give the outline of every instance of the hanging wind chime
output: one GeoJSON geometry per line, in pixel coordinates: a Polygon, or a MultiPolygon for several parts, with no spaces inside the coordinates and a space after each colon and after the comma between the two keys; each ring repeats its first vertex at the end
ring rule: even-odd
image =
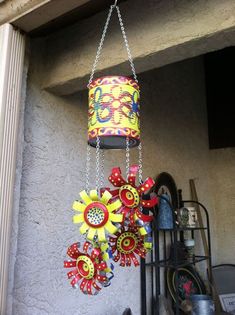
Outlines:
{"type": "Polygon", "coordinates": [[[96,295],[103,287],[109,286],[114,275],[114,261],[123,267],[140,265],[138,257],[145,258],[146,254],[152,247],[151,230],[150,226],[153,216],[142,212],[144,208],[151,209],[157,204],[157,197],[151,197],[145,194],[150,191],[154,184],[153,178],[142,179],[142,149],[140,137],[140,91],[134,65],[124,27],[120,11],[116,0],[114,5],[111,5],[97,52],[88,85],[89,93],[88,128],[88,139],[86,169],[86,187],[80,194],[79,200],[74,201],[72,208],[75,212],[73,222],[79,225],[79,232],[86,237],[83,247],[80,243],[73,244],[68,248],[67,253],[70,259],[64,262],[64,267],[72,269],[67,274],[73,288],[79,287],[84,294],[96,295]],[[133,75],[133,79],[125,76],[105,76],[97,79],[93,79],[97,64],[99,60],[105,37],[112,14],[115,9],[117,13],[121,29],[133,75]],[[108,179],[113,189],[103,187],[104,181],[104,151],[108,149],[124,149],[126,153],[125,167],[126,171],[126,178],[123,177],[120,167],[114,167],[108,179]],[[95,147],[96,164],[95,177],[95,187],[90,187],[91,157],[91,147],[95,147]],[[137,164],[130,165],[130,148],[138,147],[139,156],[137,164]]]}

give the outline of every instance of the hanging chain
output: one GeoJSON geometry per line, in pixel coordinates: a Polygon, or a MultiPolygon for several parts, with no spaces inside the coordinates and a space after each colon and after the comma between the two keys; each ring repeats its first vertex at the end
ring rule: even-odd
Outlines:
{"type": "Polygon", "coordinates": [[[130,152],[129,143],[129,139],[130,138],[126,137],[126,178],[128,178],[129,171],[130,167],[130,152]]]}
{"type": "Polygon", "coordinates": [[[87,149],[86,164],[86,191],[88,194],[90,186],[89,180],[90,174],[90,164],[91,156],[90,145],[87,144],[87,149]]]}
{"type": "Polygon", "coordinates": [[[94,76],[98,62],[99,61],[104,42],[107,31],[114,8],[116,8],[119,21],[121,29],[122,34],[126,48],[130,64],[134,79],[135,79],[137,83],[138,81],[134,64],[130,49],[128,40],[126,34],[122,18],[119,7],[116,4],[116,0],[114,5],[111,5],[110,8],[108,15],[103,31],[96,55],[93,65],[91,73],[87,87],[89,88],[94,76]]]}
{"type": "Polygon", "coordinates": [[[142,146],[141,141],[138,146],[139,160],[138,158],[139,170],[139,182],[141,185],[142,181],[142,146]]]}
{"type": "Polygon", "coordinates": [[[91,83],[93,79],[96,68],[100,57],[102,48],[103,48],[104,40],[106,35],[110,20],[114,7],[114,5],[111,5],[108,15],[103,31],[99,45],[97,51],[94,63],[93,64],[92,70],[91,73],[87,87],[89,88],[89,86],[91,83]]]}
{"type": "Polygon", "coordinates": [[[99,194],[100,182],[100,140],[99,136],[97,136],[96,141],[96,188],[99,194]]]}
{"type": "Polygon", "coordinates": [[[135,81],[138,82],[138,81],[134,64],[130,49],[128,40],[126,34],[122,18],[119,7],[117,5],[116,8],[120,25],[121,27],[122,34],[125,44],[128,56],[129,61],[131,66],[132,71],[135,81]]]}
{"type": "Polygon", "coordinates": [[[105,149],[101,150],[101,158],[100,173],[100,187],[102,188],[104,184],[104,162],[105,158],[104,154],[104,150],[105,149]]]}

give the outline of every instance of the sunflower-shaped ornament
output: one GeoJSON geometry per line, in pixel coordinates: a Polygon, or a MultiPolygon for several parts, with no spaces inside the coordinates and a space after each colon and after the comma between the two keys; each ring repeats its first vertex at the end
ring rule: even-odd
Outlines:
{"type": "Polygon", "coordinates": [[[108,263],[109,256],[107,251],[105,251],[98,246],[99,245],[94,246],[89,242],[85,242],[83,246],[83,250],[80,252],[80,243],[75,243],[70,246],[67,251],[68,256],[73,259],[64,262],[64,268],[74,268],[66,274],[70,280],[71,279],[71,284],[73,288],[78,288],[80,283],[80,290],[85,294],[96,295],[104,286],[108,286],[113,275],[112,271],[113,269],[113,265],[108,263]]]}
{"type": "Polygon", "coordinates": [[[153,179],[149,177],[142,183],[136,187],[136,176],[138,172],[138,165],[132,165],[129,172],[128,176],[127,181],[123,179],[120,168],[113,168],[109,180],[114,186],[119,188],[110,192],[114,198],[117,197],[119,198],[122,204],[120,211],[124,217],[129,219],[131,225],[138,223],[142,226],[139,230],[142,235],[147,235],[150,229],[149,224],[152,221],[153,217],[152,215],[147,215],[142,213],[142,208],[152,208],[157,204],[158,200],[155,196],[148,200],[144,200],[142,197],[144,193],[145,193],[151,189],[155,183],[153,179]]]}
{"type": "Polygon", "coordinates": [[[120,232],[116,233],[116,235],[109,238],[110,245],[113,255],[113,260],[116,262],[120,262],[120,266],[124,267],[127,266],[131,266],[132,262],[135,266],[139,266],[139,262],[136,256],[143,258],[145,258],[147,251],[146,247],[145,249],[144,237],[139,234],[138,228],[133,226],[129,226],[125,227],[123,226],[120,232]]]}
{"type": "Polygon", "coordinates": [[[100,242],[107,242],[106,234],[114,234],[117,232],[118,228],[117,224],[123,222],[123,214],[119,214],[115,213],[121,206],[120,200],[110,201],[112,197],[109,191],[104,191],[101,198],[99,198],[97,190],[91,190],[89,196],[84,189],[80,194],[82,201],[75,201],[72,206],[73,210],[81,212],[80,214],[74,215],[73,220],[74,223],[82,223],[80,230],[81,234],[87,233],[87,239],[92,241],[97,239],[100,242]]]}

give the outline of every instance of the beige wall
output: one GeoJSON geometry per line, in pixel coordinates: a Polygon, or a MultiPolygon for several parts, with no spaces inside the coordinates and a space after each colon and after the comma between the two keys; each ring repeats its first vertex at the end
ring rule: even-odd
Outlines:
{"type": "Polygon", "coordinates": [[[234,178],[235,172],[235,148],[229,148],[227,149],[214,150],[210,151],[210,175],[211,173],[210,182],[211,190],[213,198],[213,206],[215,210],[215,225],[216,235],[215,239],[217,247],[215,258],[215,263],[228,263],[235,264],[235,182],[234,178]]]}

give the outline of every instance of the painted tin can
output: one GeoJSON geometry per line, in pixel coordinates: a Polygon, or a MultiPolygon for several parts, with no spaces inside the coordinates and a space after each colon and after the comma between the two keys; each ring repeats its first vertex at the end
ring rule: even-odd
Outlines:
{"type": "Polygon", "coordinates": [[[130,148],[138,145],[140,141],[140,111],[139,100],[140,96],[138,83],[134,80],[128,77],[122,76],[106,76],[93,80],[89,87],[89,99],[88,122],[88,143],[92,146],[96,146],[96,140],[98,135],[100,139],[100,147],[108,149],[121,149],[126,147],[126,138],[129,137],[129,144],[130,148]]]}

